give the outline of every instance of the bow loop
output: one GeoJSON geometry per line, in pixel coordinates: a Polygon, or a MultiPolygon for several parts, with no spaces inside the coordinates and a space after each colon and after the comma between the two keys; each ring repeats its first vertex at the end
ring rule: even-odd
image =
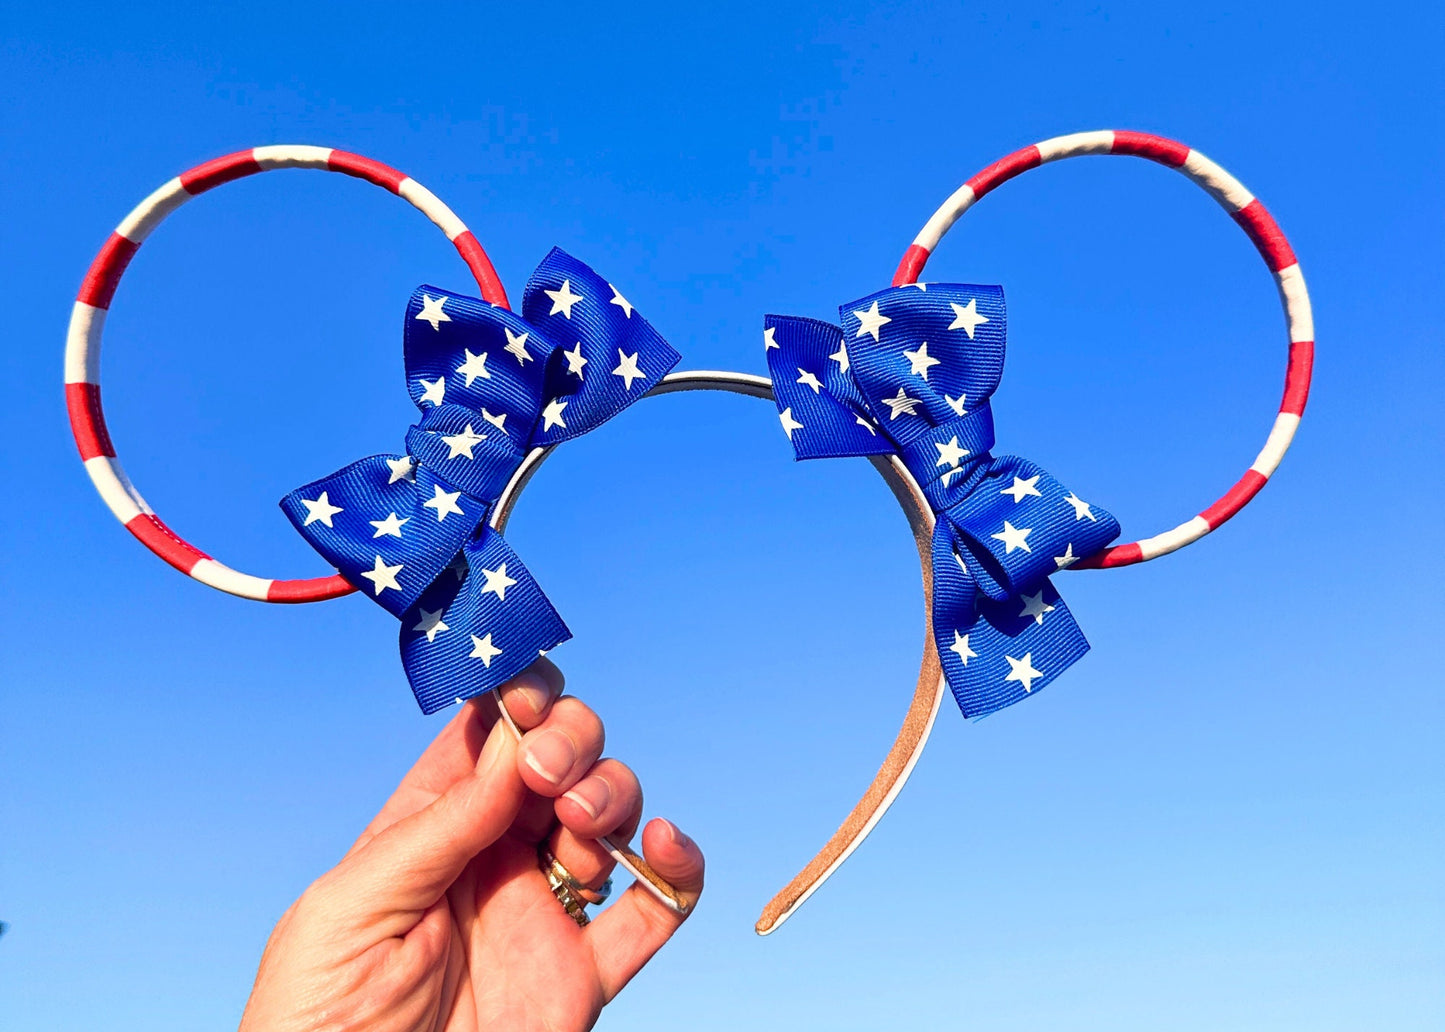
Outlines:
{"type": "Polygon", "coordinates": [[[558,344],[545,368],[543,418],[531,437],[533,445],[553,445],[579,436],[599,426],[642,396],[680,361],[680,356],[620,292],[591,268],[555,247],[537,268],[523,293],[523,318],[558,344]]]}
{"type": "Polygon", "coordinates": [[[966,717],[980,716],[1012,703],[1045,685],[1087,651],[1088,643],[1047,577],[1102,548],[1120,532],[1112,515],[1081,500],[1036,464],[1014,456],[993,457],[995,434],[990,399],[1000,383],[1004,361],[1006,320],[1001,287],[922,283],[881,291],[841,308],[842,327],[805,319],[769,316],[765,324],[765,347],[780,417],[798,458],[896,453],[911,473],[938,517],[933,537],[933,627],[945,674],[966,717]]]}
{"type": "Polygon", "coordinates": [[[576,259],[555,248],[540,265],[525,291],[522,316],[477,299],[423,286],[409,300],[404,327],[406,383],[422,418],[406,432],[406,456],[372,456],[290,494],[280,504],[299,532],[352,583],[402,621],[400,645],[407,676],[425,713],[495,687],[533,662],[539,653],[568,639],[570,633],[524,565],[484,519],[532,447],[569,440],[596,427],[644,395],[681,358],[610,283],[576,259]]]}

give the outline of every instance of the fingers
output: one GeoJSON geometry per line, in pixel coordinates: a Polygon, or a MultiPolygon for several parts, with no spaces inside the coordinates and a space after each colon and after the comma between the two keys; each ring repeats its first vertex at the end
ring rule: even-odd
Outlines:
{"type": "Polygon", "coordinates": [[[381,935],[404,934],[420,914],[438,900],[470,860],[508,830],[527,793],[518,772],[517,747],[509,730],[498,721],[487,737],[471,775],[458,780],[428,804],[387,827],[341,862],[316,888],[339,917],[369,926],[382,925],[381,935]]]}
{"type": "MultiPolygon", "coordinates": [[[[685,918],[674,913],[637,885],[633,885],[584,931],[591,946],[606,1000],[610,1001],[666,942],[685,918]]],[[[659,818],[649,822],[642,835],[644,857],[654,870],[680,891],[690,904],[695,904],[703,888],[704,858],[694,842],[668,821],[659,818]]]]}
{"type": "MultiPolygon", "coordinates": [[[[392,796],[352,847],[357,850],[383,829],[426,806],[453,784],[473,773],[484,742],[496,717],[494,700],[488,694],[469,700],[445,726],[402,780],[392,796]]],[[[540,658],[532,666],[500,687],[502,698],[515,722],[523,729],[535,727],[544,720],[553,703],[563,692],[564,678],[559,668],[545,658],[540,658]]]]}
{"type": "Polygon", "coordinates": [[[603,726],[597,715],[576,698],[564,697],[556,702],[541,723],[523,736],[518,753],[519,772],[527,787],[540,796],[559,797],[575,785],[599,758],[604,744],[603,726]]]}
{"type": "Polygon", "coordinates": [[[639,824],[643,805],[642,791],[636,775],[624,764],[614,759],[602,759],[569,791],[555,802],[555,813],[562,826],[553,830],[547,846],[578,882],[590,888],[598,888],[612,872],[615,861],[605,847],[596,841],[603,836],[614,836],[619,843],[629,840],[639,824]]]}

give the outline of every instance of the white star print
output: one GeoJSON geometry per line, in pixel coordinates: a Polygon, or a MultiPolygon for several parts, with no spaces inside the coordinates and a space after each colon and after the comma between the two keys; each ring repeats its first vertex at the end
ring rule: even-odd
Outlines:
{"type": "Polygon", "coordinates": [[[419,608],[421,618],[418,624],[412,630],[425,633],[429,643],[434,642],[437,634],[450,629],[442,620],[443,610],[432,612],[419,608]]]}
{"type": "Polygon", "coordinates": [[[432,508],[436,511],[438,522],[444,521],[445,517],[451,513],[464,514],[457,502],[461,492],[446,492],[438,485],[434,485],[434,498],[423,503],[424,506],[432,508]]]}
{"type": "Polygon", "coordinates": [[[506,572],[506,563],[502,563],[496,570],[488,570],[483,568],[479,571],[487,578],[480,592],[484,594],[490,592],[496,594],[500,601],[504,601],[506,589],[518,583],[515,579],[509,577],[506,572]]]}
{"type": "Polygon", "coordinates": [[[978,654],[969,646],[969,635],[962,635],[955,629],[955,638],[953,644],[949,646],[949,650],[955,652],[966,667],[969,658],[976,658],[978,654]]]}
{"type": "Polygon", "coordinates": [[[344,509],[329,503],[328,492],[323,491],[316,500],[308,500],[302,499],[302,503],[307,507],[307,516],[302,526],[308,526],[314,522],[321,522],[329,528],[333,527],[332,518],[335,514],[345,511],[344,509]]]}
{"type": "Polygon", "coordinates": [[[435,330],[439,331],[439,323],[452,321],[448,315],[443,311],[443,306],[449,298],[444,296],[434,299],[424,293],[422,297],[423,305],[422,309],[415,318],[419,320],[429,322],[435,330]]]}
{"type": "Polygon", "coordinates": [[[1033,595],[1021,594],[1020,597],[1023,602],[1023,608],[1020,613],[1020,617],[1032,617],[1037,624],[1042,624],[1044,614],[1054,611],[1054,606],[1043,602],[1043,589],[1033,595]]]}
{"type": "Polygon", "coordinates": [[[401,526],[410,520],[410,518],[399,518],[397,513],[393,511],[384,520],[376,521],[368,521],[375,529],[373,539],[383,536],[390,536],[401,538],[401,526]]]}
{"type": "Polygon", "coordinates": [[[492,660],[497,656],[502,654],[503,650],[494,646],[492,642],[492,636],[490,632],[483,637],[479,637],[474,634],[470,635],[473,644],[473,648],[468,657],[482,659],[485,667],[489,668],[492,660]]]}
{"type": "Polygon", "coordinates": [[[1063,499],[1074,508],[1076,521],[1087,517],[1090,521],[1097,522],[1097,519],[1092,512],[1090,505],[1077,497],[1074,493],[1071,492],[1063,499]]]}
{"type": "Polygon", "coordinates": [[[1057,569],[1065,569],[1077,562],[1079,557],[1075,556],[1072,549],[1072,542],[1067,545],[1065,555],[1054,557],[1057,569]]]}
{"type": "Polygon", "coordinates": [[[916,351],[903,350],[903,354],[910,364],[911,368],[911,373],[922,376],[926,381],[928,377],[928,371],[931,366],[940,365],[941,361],[928,355],[927,348],[927,342],[922,342],[916,351]]]}
{"type": "Polygon", "coordinates": [[[482,408],[482,413],[483,419],[500,430],[505,434],[507,434],[504,424],[506,417],[506,413],[494,415],[489,412],[486,408],[482,408]]]}
{"type": "Polygon", "coordinates": [[[781,348],[774,338],[775,331],[775,327],[766,327],[764,333],[764,343],[765,351],[781,348]]]}
{"type": "Polygon", "coordinates": [[[1031,651],[1020,660],[1005,654],[1005,658],[1011,666],[1011,672],[1005,677],[1005,681],[1019,681],[1026,692],[1031,692],[1032,681],[1043,676],[1043,672],[1033,668],[1031,660],[1031,651]]]}
{"type": "Polygon", "coordinates": [[[476,355],[464,348],[465,358],[463,363],[456,368],[456,372],[464,375],[466,379],[465,386],[470,387],[476,378],[491,378],[491,373],[486,369],[487,353],[476,355]]]}
{"type": "Polygon", "coordinates": [[[922,400],[908,397],[901,386],[896,397],[881,399],[883,403],[889,405],[891,410],[890,417],[890,422],[897,419],[900,414],[916,415],[915,408],[922,400]]]}
{"type": "Polygon", "coordinates": [[[962,394],[956,399],[949,396],[945,392],[944,399],[957,416],[965,415],[966,394],[962,394]]]}
{"type": "Polygon", "coordinates": [[[838,363],[840,374],[847,374],[850,364],[844,340],[840,338],[839,346],[837,351],[827,356],[838,363]]]}
{"type": "Polygon", "coordinates": [[[780,414],[780,421],[790,441],[794,431],[798,429],[802,429],[804,425],[794,419],[792,412],[791,407],[786,407],[780,414]]]}
{"type": "Polygon", "coordinates": [[[892,321],[889,317],[884,316],[879,313],[878,301],[874,301],[868,311],[854,311],[853,314],[860,319],[861,323],[855,337],[860,337],[870,333],[876,343],[879,339],[880,330],[882,326],[892,321]]]}
{"type": "Polygon", "coordinates": [[[619,347],[619,365],[611,371],[615,375],[624,378],[625,388],[629,391],[635,379],[647,377],[638,366],[639,353],[627,355],[619,347]]]}
{"type": "Polygon", "coordinates": [[[935,466],[950,466],[957,467],[963,458],[971,454],[968,450],[959,446],[956,434],[948,443],[934,442],[940,454],[935,466]]]}
{"type": "Polygon", "coordinates": [[[457,580],[461,581],[465,579],[469,570],[468,565],[463,555],[458,555],[446,569],[454,574],[457,580]]]}
{"type": "Polygon", "coordinates": [[[989,318],[978,313],[976,306],[976,299],[971,299],[967,306],[961,306],[956,303],[949,302],[955,314],[955,318],[948,328],[952,330],[962,328],[966,331],[971,341],[974,337],[977,326],[990,322],[989,318]]]}
{"type": "Polygon", "coordinates": [[[1006,555],[1011,553],[1016,548],[1021,548],[1025,551],[1031,553],[1032,549],[1026,542],[1027,535],[1032,532],[1032,528],[1019,529],[1014,527],[1009,521],[1005,520],[1002,533],[992,535],[993,539],[1003,542],[1006,549],[1006,555]]]}
{"type": "Polygon", "coordinates": [[[442,440],[448,447],[450,451],[448,459],[464,456],[470,460],[475,460],[472,450],[477,444],[486,439],[484,435],[477,435],[469,422],[465,430],[460,434],[442,436],[442,440]]]}
{"type": "Polygon", "coordinates": [[[419,383],[424,387],[419,401],[427,401],[436,406],[443,404],[445,392],[445,377],[440,377],[433,381],[429,381],[423,378],[419,379],[419,383]]]}
{"type": "Polygon", "coordinates": [[[415,461],[408,455],[395,459],[389,459],[385,460],[391,471],[388,484],[394,483],[400,480],[414,481],[415,461]]]}
{"type": "Polygon", "coordinates": [[[562,416],[562,412],[568,403],[565,399],[553,399],[544,409],[543,415],[544,419],[543,431],[545,432],[555,426],[567,428],[562,416]]]}
{"type": "Polygon", "coordinates": [[[630,319],[633,312],[633,306],[618,292],[616,287],[608,283],[609,288],[613,291],[613,296],[608,303],[619,306],[625,311],[626,317],[630,319]]]}
{"type": "Polygon", "coordinates": [[[798,367],[799,375],[796,382],[811,387],[816,395],[822,390],[822,384],[813,373],[805,371],[802,367],[798,367]]]}
{"type": "Polygon", "coordinates": [[[374,568],[370,571],[361,571],[360,576],[371,580],[374,585],[374,595],[379,596],[383,590],[392,589],[400,591],[400,586],[397,580],[397,575],[403,568],[402,564],[391,566],[385,564],[381,556],[376,554],[374,568]]]}
{"type": "Polygon", "coordinates": [[[526,347],[529,334],[525,332],[519,335],[513,333],[509,328],[503,327],[508,343],[504,350],[512,354],[517,358],[520,367],[532,358],[526,347]]]}
{"type": "Polygon", "coordinates": [[[916,282],[910,285],[915,287],[922,292],[926,292],[927,287],[927,283],[921,282],[916,282]]]}
{"type": "Polygon", "coordinates": [[[573,351],[562,351],[567,361],[568,372],[578,375],[580,379],[584,379],[582,370],[588,360],[582,355],[580,341],[577,341],[573,351]]]}
{"type": "Polygon", "coordinates": [[[571,292],[570,281],[565,279],[558,290],[544,290],[553,303],[548,315],[561,313],[570,321],[573,307],[583,296],[571,292]]]}
{"type": "Polygon", "coordinates": [[[877,432],[872,424],[861,415],[855,415],[855,422],[867,430],[872,436],[876,436],[877,432]]]}
{"type": "Polygon", "coordinates": [[[1027,479],[1022,479],[1015,475],[1012,486],[1001,490],[1000,494],[1013,496],[1015,504],[1021,503],[1025,496],[1037,496],[1042,497],[1041,492],[1035,487],[1040,475],[1033,476],[1027,479]]]}

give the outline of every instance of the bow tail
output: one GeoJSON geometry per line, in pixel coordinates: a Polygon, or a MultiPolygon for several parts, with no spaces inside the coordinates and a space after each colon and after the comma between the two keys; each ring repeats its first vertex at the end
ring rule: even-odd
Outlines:
{"type": "Polygon", "coordinates": [[[933,586],[932,624],[944,674],[965,717],[983,717],[1041,690],[1089,650],[1088,642],[1053,585],[1044,579],[1035,590],[996,601],[981,592],[964,558],[970,554],[961,546],[949,521],[940,518],[934,531],[932,556],[933,586]]]}
{"type": "Polygon", "coordinates": [[[540,654],[571,638],[569,631],[536,582],[499,532],[484,526],[402,617],[400,647],[404,668],[422,711],[429,714],[453,703],[494,689],[532,664],[540,654]]]}

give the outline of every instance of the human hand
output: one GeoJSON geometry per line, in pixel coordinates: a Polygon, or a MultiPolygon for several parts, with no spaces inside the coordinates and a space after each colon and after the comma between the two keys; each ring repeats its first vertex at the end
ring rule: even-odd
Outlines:
{"type": "MultiPolygon", "coordinates": [[[[552,1032],[590,1029],[606,1005],[673,934],[684,919],[634,884],[589,926],[580,928],[564,911],[539,868],[536,848],[542,840],[574,877],[588,886],[601,886],[615,863],[595,839],[607,835],[624,842],[637,830],[643,801],[637,777],[624,764],[601,756],[604,735],[600,718],[574,697],[561,698],[563,676],[549,660],[543,659],[502,688],[502,701],[525,735],[519,744],[499,716],[493,694],[469,701],[438,735],[343,860],[309,887],[281,918],[267,943],[240,1032],[333,1029],[385,1032],[547,1029],[552,1032]]],[[[654,818],[642,833],[645,860],[693,905],[702,889],[704,864],[699,847],[668,821],[654,818]]]]}

